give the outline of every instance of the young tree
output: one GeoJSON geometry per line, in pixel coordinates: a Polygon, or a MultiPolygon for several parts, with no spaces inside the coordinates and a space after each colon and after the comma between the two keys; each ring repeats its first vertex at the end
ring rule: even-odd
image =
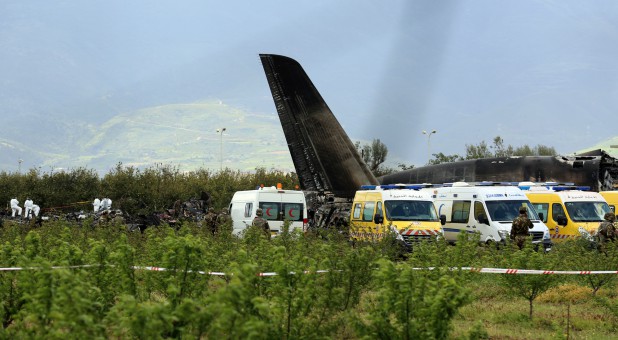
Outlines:
{"type": "Polygon", "coordinates": [[[466,145],[466,154],[465,159],[470,159],[489,158],[494,156],[491,152],[489,147],[485,141],[481,141],[478,145],[466,145]]]}
{"type": "Polygon", "coordinates": [[[446,155],[440,152],[441,153],[433,154],[434,158],[430,160],[428,164],[430,165],[434,165],[443,163],[447,163],[459,161],[463,160],[465,159],[461,156],[456,154],[450,155],[446,155]]]}
{"type": "MultiPolygon", "coordinates": [[[[557,155],[556,150],[552,147],[538,144],[536,147],[531,147],[527,144],[518,147],[514,147],[511,145],[505,145],[503,140],[499,135],[493,138],[493,145],[489,146],[485,141],[481,141],[478,145],[466,145],[466,154],[465,159],[473,159],[497,157],[526,156],[553,156],[557,155]]],[[[432,161],[430,164],[434,164],[432,161]]]]}
{"type": "MultiPolygon", "coordinates": [[[[528,315],[531,321],[533,318],[533,301],[541,294],[560,283],[561,278],[557,275],[537,275],[519,274],[515,273],[513,274],[503,274],[500,276],[503,282],[513,296],[522,297],[528,301],[529,308],[528,315]]],[[[523,250],[517,250],[516,247],[510,247],[504,251],[510,251],[510,253],[505,253],[502,261],[505,268],[522,269],[553,270],[556,263],[560,262],[561,258],[555,258],[542,252],[533,250],[529,242],[523,250]]]]}
{"type": "MultiPolygon", "coordinates": [[[[371,144],[362,145],[358,140],[355,144],[355,146],[360,153],[363,160],[375,176],[379,176],[389,172],[388,169],[384,170],[380,170],[380,165],[384,163],[388,154],[388,150],[387,146],[378,139],[374,139],[371,144]]],[[[389,170],[392,172],[392,169],[389,170]]]]}
{"type": "Polygon", "coordinates": [[[506,146],[504,145],[504,141],[500,136],[496,136],[493,140],[494,157],[508,157],[513,155],[513,147],[510,145],[506,146]]]}

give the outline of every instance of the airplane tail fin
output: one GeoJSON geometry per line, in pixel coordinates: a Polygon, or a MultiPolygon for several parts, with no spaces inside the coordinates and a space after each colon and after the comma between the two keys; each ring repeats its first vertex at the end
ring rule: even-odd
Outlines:
{"type": "Polygon", "coordinates": [[[333,114],[299,63],[288,57],[270,54],[259,54],[272,95],[300,183],[301,190],[332,192],[335,196],[351,198],[361,185],[378,184],[378,182],[333,114]]]}

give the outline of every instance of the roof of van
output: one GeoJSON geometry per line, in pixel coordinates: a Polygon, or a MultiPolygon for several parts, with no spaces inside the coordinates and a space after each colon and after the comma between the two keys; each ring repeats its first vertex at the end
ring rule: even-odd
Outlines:
{"type": "Polygon", "coordinates": [[[534,196],[551,195],[560,198],[563,202],[576,201],[605,201],[605,198],[599,193],[590,191],[574,190],[569,190],[557,191],[547,190],[545,191],[526,191],[527,196],[532,198],[530,199],[534,201],[534,196]]]}

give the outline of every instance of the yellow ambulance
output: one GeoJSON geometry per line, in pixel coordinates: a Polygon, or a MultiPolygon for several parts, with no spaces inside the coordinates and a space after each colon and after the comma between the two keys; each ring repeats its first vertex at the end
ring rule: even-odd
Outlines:
{"type": "Polygon", "coordinates": [[[526,194],[539,216],[549,229],[552,241],[557,242],[582,237],[592,241],[597,229],[605,214],[611,210],[601,193],[588,191],[589,187],[569,185],[562,185],[555,183],[544,183],[522,182],[519,186],[526,194]]]}
{"type": "Polygon", "coordinates": [[[403,242],[410,247],[414,242],[434,238],[442,234],[441,226],[446,222],[439,218],[434,205],[431,193],[422,189],[429,185],[418,185],[394,184],[377,186],[373,185],[362,186],[355,195],[350,216],[350,237],[354,240],[373,240],[381,238],[389,232],[394,232],[398,240],[403,242]]]}
{"type": "Polygon", "coordinates": [[[604,198],[608,204],[612,212],[616,213],[616,207],[618,204],[618,191],[602,191],[600,192],[599,192],[604,198]]]}

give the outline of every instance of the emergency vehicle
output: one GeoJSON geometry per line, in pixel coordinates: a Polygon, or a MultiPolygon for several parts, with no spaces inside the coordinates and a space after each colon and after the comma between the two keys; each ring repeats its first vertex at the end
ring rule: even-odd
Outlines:
{"type": "Polygon", "coordinates": [[[601,194],[608,204],[608,205],[612,212],[616,213],[616,207],[618,204],[618,191],[600,191],[602,192],[598,192],[601,194]]]}
{"type": "Polygon", "coordinates": [[[542,244],[547,251],[552,245],[548,228],[539,218],[523,191],[515,185],[508,183],[482,182],[478,183],[456,182],[435,188],[428,188],[433,194],[434,203],[440,216],[445,215],[446,223],[443,227],[444,236],[446,240],[452,243],[456,242],[461,233],[479,233],[481,242],[489,243],[494,242],[505,242],[510,239],[510,233],[513,221],[519,214],[519,207],[527,207],[527,214],[534,226],[529,232],[532,237],[532,244],[542,244]]]}
{"type": "Polygon", "coordinates": [[[234,194],[229,206],[230,216],[233,222],[233,233],[238,235],[249,226],[251,226],[256,214],[257,209],[261,207],[263,214],[263,218],[267,220],[273,236],[281,232],[285,220],[290,221],[290,230],[297,229],[305,231],[307,223],[307,208],[304,192],[297,190],[283,190],[278,184],[278,187],[261,187],[254,190],[238,191],[234,194]]]}
{"type": "Polygon", "coordinates": [[[518,186],[525,190],[526,195],[543,221],[549,227],[552,240],[557,241],[582,237],[591,241],[605,213],[612,211],[600,193],[588,191],[590,187],[584,186],[577,186],[570,184],[561,184],[549,182],[544,183],[522,182],[518,186]]]}
{"type": "Polygon", "coordinates": [[[427,185],[394,184],[396,185],[372,185],[362,186],[360,190],[356,191],[350,215],[350,237],[355,240],[366,240],[379,239],[389,232],[394,232],[398,240],[405,242],[408,247],[417,241],[430,239],[441,235],[441,222],[435,209],[430,192],[421,191],[427,185]]]}

